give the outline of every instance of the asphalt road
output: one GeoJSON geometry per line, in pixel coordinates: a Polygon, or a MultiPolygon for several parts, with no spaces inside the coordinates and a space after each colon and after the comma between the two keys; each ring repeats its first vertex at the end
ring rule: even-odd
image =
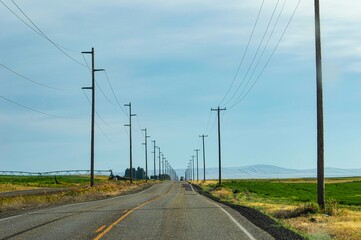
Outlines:
{"type": "Polygon", "coordinates": [[[160,239],[164,240],[173,239],[223,239],[273,239],[270,235],[255,226],[234,210],[208,199],[194,191],[190,185],[185,182],[166,182],[152,187],[140,193],[91,202],[67,205],[33,212],[8,218],[0,219],[0,239],[111,239],[160,239]]]}

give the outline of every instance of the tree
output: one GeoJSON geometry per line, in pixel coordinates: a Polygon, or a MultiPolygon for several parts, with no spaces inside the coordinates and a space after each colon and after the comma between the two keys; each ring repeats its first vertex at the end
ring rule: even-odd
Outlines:
{"type": "MultiPolygon", "coordinates": [[[[146,179],[146,174],[144,169],[139,167],[137,169],[133,168],[133,178],[135,179],[142,180],[146,179]]],[[[130,176],[130,171],[128,167],[125,171],[124,177],[129,178],[130,176]]]]}
{"type": "MultiPolygon", "coordinates": [[[[125,171],[124,177],[129,178],[130,178],[130,170],[128,167],[125,171]]],[[[134,167],[132,170],[132,175],[136,178],[135,172],[136,174],[136,170],[134,167]]]]}
{"type": "Polygon", "coordinates": [[[139,179],[145,179],[146,177],[146,176],[145,172],[143,168],[138,167],[136,173],[136,178],[139,179]]]}

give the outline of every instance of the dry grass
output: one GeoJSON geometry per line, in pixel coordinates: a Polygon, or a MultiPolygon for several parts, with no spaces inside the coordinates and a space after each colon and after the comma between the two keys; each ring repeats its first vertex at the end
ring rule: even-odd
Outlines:
{"type": "Polygon", "coordinates": [[[27,190],[38,189],[38,187],[25,186],[21,186],[12,184],[0,184],[0,192],[9,192],[14,191],[27,190]]]}
{"type": "MultiPolygon", "coordinates": [[[[325,211],[320,211],[317,204],[313,203],[301,203],[282,201],[278,201],[259,197],[247,192],[238,193],[232,192],[232,189],[221,187],[213,188],[217,181],[209,181],[198,184],[204,189],[208,191],[213,195],[221,199],[232,203],[255,208],[268,215],[276,219],[283,224],[291,228],[304,233],[311,239],[315,239],[319,240],[328,239],[361,240],[361,209],[356,207],[338,206],[337,202],[331,200],[327,202],[325,211]]],[[[345,182],[350,181],[347,179],[336,179],[331,182],[345,182]]],[[[304,181],[303,178],[297,181],[304,181]]],[[[294,183],[296,180],[289,181],[294,183]]]]}
{"type": "MultiPolygon", "coordinates": [[[[304,179],[280,179],[270,180],[270,182],[274,182],[291,183],[317,183],[317,180],[313,178],[306,178],[304,179]]],[[[361,178],[357,177],[352,177],[354,178],[330,178],[332,179],[327,178],[326,177],[325,182],[326,184],[335,183],[344,183],[356,181],[361,181],[361,178]]]]}
{"type": "Polygon", "coordinates": [[[53,205],[68,203],[89,201],[123,194],[136,191],[150,185],[154,184],[154,181],[145,183],[145,181],[134,181],[133,185],[128,182],[110,182],[95,186],[94,188],[88,187],[82,187],[56,193],[43,195],[28,195],[5,198],[0,199],[0,213],[3,213],[11,211],[18,211],[20,210],[38,208],[53,205]]]}
{"type": "Polygon", "coordinates": [[[340,239],[357,240],[361,239],[361,212],[357,211],[353,211],[344,209],[339,214],[332,216],[327,215],[323,214],[315,214],[297,217],[298,218],[285,219],[280,222],[285,223],[293,228],[306,233],[310,236],[310,239],[318,239],[322,237],[326,239],[340,239]]]}

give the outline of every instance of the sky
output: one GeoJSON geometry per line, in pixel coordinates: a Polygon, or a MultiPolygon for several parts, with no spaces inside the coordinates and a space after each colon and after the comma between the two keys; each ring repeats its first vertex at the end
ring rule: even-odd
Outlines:
{"type": "MultiPolygon", "coordinates": [[[[0,5],[0,110],[0,170],[43,171],[78,169],[90,169],[90,127],[91,107],[86,97],[91,98],[91,91],[80,89],[91,85],[91,73],[87,65],[91,65],[91,56],[80,52],[95,49],[95,67],[107,71],[95,73],[96,87],[95,168],[123,172],[129,165],[129,128],[123,125],[129,123],[128,110],[123,104],[132,102],[132,112],[138,116],[132,118],[133,148],[133,166],[145,167],[144,136],[140,128],[148,128],[148,148],[149,170],[153,169],[152,139],[159,146],[172,167],[176,169],[186,168],[196,149],[202,149],[201,134],[206,134],[206,167],[218,167],[217,114],[210,108],[227,108],[221,113],[222,167],[235,167],[262,164],[299,169],[316,168],[317,158],[316,125],[316,84],[313,1],[297,0],[245,0],[241,1],[191,0],[129,0],[117,1],[111,0],[47,1],[1,0],[0,5]]],[[[355,0],[341,1],[321,1],[321,21],[324,98],[325,167],[361,168],[361,110],[361,39],[359,10],[361,3],[355,0]]]]}

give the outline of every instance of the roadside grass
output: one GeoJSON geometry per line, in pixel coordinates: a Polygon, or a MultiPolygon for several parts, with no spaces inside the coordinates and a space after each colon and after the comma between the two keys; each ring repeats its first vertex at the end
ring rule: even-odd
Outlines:
{"type": "Polygon", "coordinates": [[[317,196],[315,179],[296,179],[274,180],[227,180],[222,182],[222,187],[218,187],[216,181],[197,182],[204,190],[221,199],[236,204],[251,207],[256,209],[270,216],[280,222],[284,225],[304,234],[310,239],[361,239],[361,178],[335,178],[326,180],[326,194],[327,198],[325,210],[321,210],[316,203],[317,196]]]}
{"type": "Polygon", "coordinates": [[[71,176],[57,177],[59,184],[53,183],[54,178],[42,177],[21,177],[13,181],[14,175],[9,178],[1,176],[0,179],[0,186],[12,185],[17,186],[16,190],[21,190],[22,186],[26,188],[29,186],[37,188],[46,188],[69,188],[64,190],[60,189],[60,192],[31,195],[20,195],[12,197],[6,197],[0,198],[0,214],[15,212],[24,210],[41,208],[49,206],[88,201],[101,199],[109,197],[116,196],[137,191],[154,184],[159,181],[150,181],[146,182],[142,180],[134,181],[131,185],[129,181],[107,181],[107,176],[96,176],[95,180],[96,184],[93,188],[89,186],[89,177],[75,176],[71,176]]]}

